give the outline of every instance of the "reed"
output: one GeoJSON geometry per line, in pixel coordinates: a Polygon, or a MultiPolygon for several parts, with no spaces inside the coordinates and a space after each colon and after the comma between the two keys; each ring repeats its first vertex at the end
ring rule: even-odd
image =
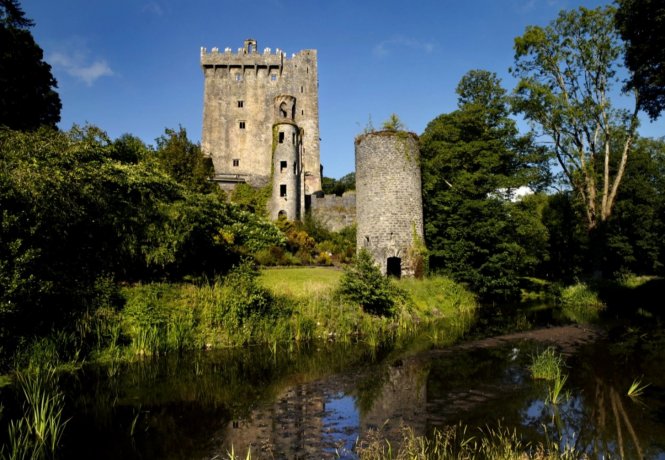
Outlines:
{"type": "Polygon", "coordinates": [[[25,400],[23,408],[24,412],[21,419],[10,421],[7,453],[4,449],[0,452],[3,459],[30,459],[55,458],[66,425],[69,420],[63,420],[64,396],[57,386],[55,370],[52,368],[38,372],[28,373],[17,372],[17,381],[25,400]]]}
{"type": "Polygon", "coordinates": [[[532,361],[529,367],[531,374],[534,379],[541,379],[550,381],[554,381],[560,377],[565,364],[562,356],[552,347],[548,347],[544,351],[532,356],[532,361]]]}

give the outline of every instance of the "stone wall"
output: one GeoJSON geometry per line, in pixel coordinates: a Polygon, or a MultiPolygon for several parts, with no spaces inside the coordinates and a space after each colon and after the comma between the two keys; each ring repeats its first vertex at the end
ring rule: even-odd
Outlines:
{"type": "Polygon", "coordinates": [[[343,196],[318,194],[312,195],[310,205],[310,210],[312,217],[330,231],[339,231],[356,223],[356,194],[352,191],[348,191],[343,194],[343,196]]]}
{"type": "Polygon", "coordinates": [[[380,131],[358,136],[355,144],[356,166],[357,222],[357,250],[367,249],[385,274],[402,275],[409,276],[414,274],[416,260],[412,255],[418,239],[422,242],[423,234],[423,219],[420,159],[417,136],[412,133],[396,131],[380,131]]]}
{"type": "Polygon", "coordinates": [[[305,193],[310,194],[321,190],[317,54],[316,50],[304,50],[288,58],[279,48],[274,52],[267,47],[262,53],[258,52],[256,41],[250,39],[235,53],[229,47],[222,52],[214,47],[209,53],[205,48],[201,49],[201,64],[204,75],[204,92],[203,125],[201,146],[203,153],[212,157],[218,182],[230,185],[239,182],[246,182],[255,187],[262,187],[270,182],[272,163],[273,132],[272,127],[275,122],[274,100],[283,95],[291,96],[295,101],[288,118],[302,129],[302,162],[305,193]]]}

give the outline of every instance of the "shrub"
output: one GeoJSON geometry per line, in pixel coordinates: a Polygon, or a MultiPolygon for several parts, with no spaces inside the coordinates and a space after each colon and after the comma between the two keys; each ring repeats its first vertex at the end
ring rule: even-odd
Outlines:
{"type": "Polygon", "coordinates": [[[363,249],[358,255],[354,264],[347,268],[340,282],[339,293],[344,299],[360,305],[368,313],[387,316],[392,314],[396,298],[400,296],[401,291],[390,283],[389,279],[384,277],[368,252],[363,249]]]}

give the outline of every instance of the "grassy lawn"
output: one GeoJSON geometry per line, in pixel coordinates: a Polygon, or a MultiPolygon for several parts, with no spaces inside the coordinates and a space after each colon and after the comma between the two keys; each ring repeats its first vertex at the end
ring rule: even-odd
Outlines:
{"type": "Polygon", "coordinates": [[[331,293],[336,289],[343,272],[339,269],[324,267],[298,267],[296,268],[286,268],[266,269],[262,270],[259,279],[260,284],[275,294],[301,300],[309,298],[314,298],[331,293]]]}

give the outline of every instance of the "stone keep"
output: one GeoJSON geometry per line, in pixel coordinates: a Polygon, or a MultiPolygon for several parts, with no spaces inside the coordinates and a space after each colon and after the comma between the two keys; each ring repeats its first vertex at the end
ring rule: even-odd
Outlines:
{"type": "Polygon", "coordinates": [[[204,75],[204,97],[202,143],[202,153],[212,158],[215,171],[215,179],[225,190],[232,190],[237,183],[246,183],[254,187],[272,186],[273,194],[270,204],[270,214],[272,218],[284,213],[289,220],[303,218],[305,197],[321,190],[321,175],[319,130],[317,50],[303,50],[289,58],[278,48],[274,54],[268,47],[260,54],[255,40],[249,38],[235,54],[229,47],[222,52],[215,48],[210,52],[201,48],[201,63],[204,75]]]}
{"type": "Polygon", "coordinates": [[[414,276],[418,260],[418,249],[422,246],[423,236],[423,220],[420,159],[417,135],[402,131],[381,131],[364,134],[358,137],[355,142],[356,186],[357,250],[364,248],[371,254],[383,273],[396,276],[414,276]]]}

